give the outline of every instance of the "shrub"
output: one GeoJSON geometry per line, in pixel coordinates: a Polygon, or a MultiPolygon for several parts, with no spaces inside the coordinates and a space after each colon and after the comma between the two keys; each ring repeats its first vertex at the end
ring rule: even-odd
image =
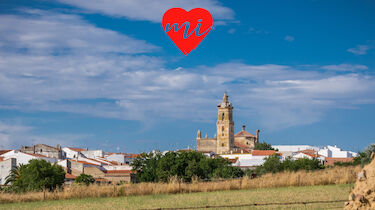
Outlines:
{"type": "Polygon", "coordinates": [[[80,174],[80,176],[76,177],[75,182],[75,183],[84,184],[88,186],[89,185],[94,183],[95,182],[95,178],[94,180],[93,176],[86,174],[80,174]]]}
{"type": "Polygon", "coordinates": [[[254,147],[254,150],[276,150],[271,146],[272,145],[265,142],[261,143],[257,142],[254,147]]]}

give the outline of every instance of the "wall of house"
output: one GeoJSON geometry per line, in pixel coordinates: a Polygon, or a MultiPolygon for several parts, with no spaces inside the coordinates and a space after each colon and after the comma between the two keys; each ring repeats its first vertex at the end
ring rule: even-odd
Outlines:
{"type": "Polygon", "coordinates": [[[240,137],[234,137],[234,141],[243,145],[245,145],[249,147],[251,149],[253,149],[255,146],[256,138],[240,137]]]}
{"type": "Polygon", "coordinates": [[[11,151],[2,155],[3,158],[4,156],[4,159],[14,158],[17,160],[17,164],[18,166],[22,164],[28,164],[30,160],[35,159],[43,159],[49,162],[53,163],[57,161],[58,160],[54,158],[40,157],[33,156],[30,154],[25,153],[14,150],[11,151]]]}
{"type": "Polygon", "coordinates": [[[132,170],[132,167],[128,165],[103,165],[102,168],[104,168],[106,170],[132,170]]]}
{"type": "Polygon", "coordinates": [[[84,174],[87,174],[93,176],[95,178],[103,178],[105,177],[105,173],[103,171],[96,167],[84,167],[84,171],[83,169],[84,174]]]}
{"type": "Polygon", "coordinates": [[[72,149],[66,148],[61,149],[64,151],[66,159],[67,158],[77,158],[79,154],[79,152],[71,150],[72,149]]]}
{"type": "Polygon", "coordinates": [[[47,145],[41,144],[36,144],[38,145],[28,146],[22,146],[21,150],[20,151],[25,153],[34,154],[40,154],[51,158],[62,159],[62,151],[58,149],[47,145]]]}
{"type": "Polygon", "coordinates": [[[108,156],[107,155],[106,160],[110,161],[114,161],[120,163],[124,163],[126,162],[125,155],[121,154],[113,154],[108,156]]]}
{"type": "Polygon", "coordinates": [[[110,181],[115,184],[121,182],[129,182],[131,181],[131,177],[130,173],[117,173],[115,174],[105,174],[105,177],[104,178],[110,181]]]}
{"type": "Polygon", "coordinates": [[[90,158],[104,157],[104,153],[103,150],[83,150],[85,151],[81,151],[81,152],[85,157],[90,158]]]}
{"type": "Polygon", "coordinates": [[[15,158],[11,158],[6,160],[0,161],[0,185],[4,185],[6,180],[6,177],[9,175],[12,168],[16,167],[16,160],[15,158]]]}
{"type": "Polygon", "coordinates": [[[75,175],[73,176],[78,176],[83,173],[84,165],[85,164],[74,161],[68,160],[68,168],[70,165],[71,174],[75,175]]]}

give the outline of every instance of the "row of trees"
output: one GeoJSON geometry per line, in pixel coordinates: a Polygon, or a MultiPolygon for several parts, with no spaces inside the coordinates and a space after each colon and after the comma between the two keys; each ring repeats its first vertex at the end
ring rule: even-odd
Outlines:
{"type": "Polygon", "coordinates": [[[168,152],[163,155],[159,152],[151,153],[143,153],[136,158],[131,164],[135,173],[136,181],[145,182],[167,182],[172,177],[176,177],[186,182],[190,182],[194,176],[202,180],[217,178],[232,178],[241,177],[245,174],[240,168],[231,166],[231,163],[227,160],[221,157],[209,158],[201,153],[193,151],[189,152],[182,151],[180,152],[168,152]]]}
{"type": "Polygon", "coordinates": [[[358,156],[353,158],[353,161],[349,162],[336,162],[335,165],[341,166],[356,165],[360,165],[364,166],[366,164],[370,163],[372,159],[371,156],[374,152],[375,154],[375,144],[372,144],[367,147],[367,148],[362,151],[360,151],[358,152],[358,156]]]}
{"type": "Polygon", "coordinates": [[[252,170],[250,169],[246,170],[246,175],[252,176],[255,175],[259,176],[266,173],[275,173],[285,171],[311,170],[325,169],[324,168],[324,166],[320,160],[314,158],[312,159],[305,158],[301,159],[294,160],[290,158],[285,159],[287,160],[282,161],[279,155],[280,154],[275,154],[266,158],[266,160],[263,165],[259,166],[252,170]]]}

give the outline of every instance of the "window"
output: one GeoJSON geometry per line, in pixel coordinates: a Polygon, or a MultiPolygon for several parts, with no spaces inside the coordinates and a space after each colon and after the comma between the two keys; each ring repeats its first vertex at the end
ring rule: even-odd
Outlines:
{"type": "Polygon", "coordinates": [[[226,146],[224,145],[226,144],[222,143],[222,147],[226,146]]]}
{"type": "Polygon", "coordinates": [[[222,121],[224,121],[225,114],[223,112],[222,115],[222,121]]]}
{"type": "Polygon", "coordinates": [[[222,128],[222,133],[221,131],[223,137],[224,135],[224,125],[222,128]]]}

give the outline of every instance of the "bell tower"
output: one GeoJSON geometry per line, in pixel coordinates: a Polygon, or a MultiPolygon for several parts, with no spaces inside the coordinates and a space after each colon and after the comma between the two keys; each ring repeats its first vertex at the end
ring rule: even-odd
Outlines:
{"type": "Polygon", "coordinates": [[[229,153],[232,149],[234,146],[234,131],[233,112],[233,108],[232,104],[228,101],[228,97],[226,93],[224,93],[223,99],[221,103],[217,106],[218,108],[217,132],[217,154],[222,154],[229,153]]]}

